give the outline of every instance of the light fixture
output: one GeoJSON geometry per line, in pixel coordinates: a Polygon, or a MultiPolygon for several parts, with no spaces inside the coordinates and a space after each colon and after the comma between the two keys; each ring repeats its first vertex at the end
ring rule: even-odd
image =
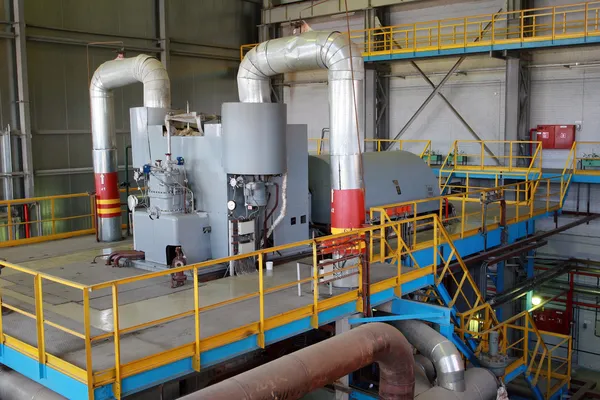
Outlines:
{"type": "Polygon", "coordinates": [[[533,296],[531,300],[533,305],[536,306],[538,306],[542,301],[541,297],[537,296],[533,296]]]}

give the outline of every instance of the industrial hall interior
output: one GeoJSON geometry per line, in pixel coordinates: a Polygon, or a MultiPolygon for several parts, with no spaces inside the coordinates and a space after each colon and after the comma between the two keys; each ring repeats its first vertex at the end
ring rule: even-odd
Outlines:
{"type": "Polygon", "coordinates": [[[270,400],[519,400],[600,399],[600,0],[52,0],[2,0],[0,8],[0,400],[270,400]]]}

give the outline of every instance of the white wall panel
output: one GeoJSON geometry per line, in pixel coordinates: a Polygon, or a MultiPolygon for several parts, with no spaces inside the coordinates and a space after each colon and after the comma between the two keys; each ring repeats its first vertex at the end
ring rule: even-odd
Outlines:
{"type": "MultiPolygon", "coordinates": [[[[535,52],[533,59],[533,65],[553,65],[555,67],[533,68],[531,72],[531,97],[530,108],[531,126],[534,127],[539,124],[576,124],[581,125],[581,130],[576,133],[576,140],[581,141],[598,141],[600,129],[600,67],[596,66],[567,68],[562,65],[576,63],[593,63],[600,60],[597,48],[593,47],[578,47],[535,52]]],[[[543,155],[544,167],[551,168],[563,168],[569,150],[544,150],[543,155]]],[[[600,146],[586,146],[580,148],[579,154],[595,152],[600,154],[600,146]]]]}
{"type": "Polygon", "coordinates": [[[424,2],[428,7],[424,8],[419,2],[413,4],[394,6],[391,9],[391,13],[390,17],[392,25],[407,24],[437,20],[496,13],[503,8],[505,4],[505,0],[469,0],[465,1],[438,1],[424,2]]]}

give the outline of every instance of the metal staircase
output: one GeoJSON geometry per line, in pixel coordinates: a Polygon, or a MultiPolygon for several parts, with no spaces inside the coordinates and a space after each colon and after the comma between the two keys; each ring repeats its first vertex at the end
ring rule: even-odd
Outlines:
{"type": "Polygon", "coordinates": [[[436,229],[443,245],[437,246],[434,250],[439,260],[435,282],[435,286],[427,292],[439,303],[451,309],[455,327],[455,333],[451,339],[467,359],[475,365],[479,365],[480,356],[488,351],[491,332],[498,332],[500,340],[499,346],[501,354],[509,357],[510,363],[506,369],[503,378],[505,384],[522,374],[531,388],[534,398],[539,399],[550,399],[559,398],[568,389],[571,372],[571,336],[538,331],[530,311],[525,311],[501,322],[496,318],[496,313],[489,304],[485,302],[473,278],[459,254],[443,224],[439,223],[436,229]],[[560,354],[566,344],[566,357],[560,354]]]}

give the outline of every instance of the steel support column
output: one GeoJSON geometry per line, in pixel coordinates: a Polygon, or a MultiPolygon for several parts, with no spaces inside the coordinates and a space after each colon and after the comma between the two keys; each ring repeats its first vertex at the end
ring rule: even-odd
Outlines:
{"type": "MultiPolygon", "coordinates": [[[[381,63],[370,63],[366,65],[365,76],[365,139],[389,139],[389,101],[390,81],[389,74],[391,73],[389,64],[381,63]]],[[[389,11],[386,7],[376,8],[370,8],[365,11],[365,29],[375,28],[385,23],[389,20],[389,11]]],[[[373,151],[377,150],[377,144],[371,141],[365,141],[364,151],[373,151]]],[[[382,150],[387,147],[381,147],[382,150]]]]}
{"type": "MultiPolygon", "coordinates": [[[[526,54],[521,54],[520,58],[510,56],[506,58],[505,97],[505,140],[515,141],[516,140],[531,140],[528,136],[529,126],[529,69],[522,58],[526,54]]],[[[528,146],[521,145],[513,149],[514,155],[523,156],[529,154],[528,146]]]]}
{"type": "Polygon", "coordinates": [[[160,59],[165,68],[165,69],[169,70],[170,56],[170,41],[168,33],[167,23],[168,19],[168,9],[167,0],[157,0],[158,18],[158,35],[160,39],[160,59]]]}
{"type": "Polygon", "coordinates": [[[34,197],[33,163],[31,133],[30,105],[29,98],[28,75],[25,24],[24,10],[25,4],[25,0],[13,0],[16,59],[17,69],[16,73],[17,77],[17,81],[19,113],[19,128],[21,135],[21,153],[24,177],[24,197],[34,197]]]}

